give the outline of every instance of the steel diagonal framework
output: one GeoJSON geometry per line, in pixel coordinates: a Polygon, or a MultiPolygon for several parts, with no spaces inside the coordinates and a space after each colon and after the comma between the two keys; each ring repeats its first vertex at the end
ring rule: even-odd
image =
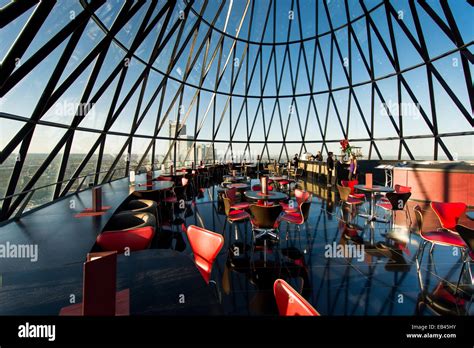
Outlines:
{"type": "Polygon", "coordinates": [[[73,193],[80,188],[89,171],[92,184],[98,184],[127,176],[130,170],[141,170],[142,166],[183,165],[200,161],[255,160],[256,154],[265,160],[288,161],[295,151],[300,154],[317,150],[338,152],[341,137],[363,147],[365,156],[370,159],[457,159],[459,139],[472,146],[474,98],[471,75],[473,35],[458,20],[463,11],[473,10],[470,1],[440,2],[440,7],[421,1],[409,1],[404,8],[398,2],[382,0],[376,4],[343,0],[333,2],[294,0],[285,3],[273,0],[220,0],[126,1],[120,4],[102,0],[69,2],[75,14],[60,27],[50,31],[51,19],[65,4],[58,1],[13,1],[0,9],[0,38],[9,44],[0,54],[0,123],[2,138],[0,144],[1,220],[7,220],[31,198],[30,192],[45,184],[52,188],[41,202],[29,204],[34,207],[73,193]],[[68,93],[77,93],[79,105],[70,121],[62,122],[48,116],[56,105],[66,102],[68,93]],[[23,84],[36,83],[31,76],[41,76],[41,91],[26,107],[20,107],[19,92],[23,84]],[[96,103],[102,107],[95,117],[103,121],[100,127],[92,127],[86,119],[96,103]],[[47,140],[47,151],[36,147],[53,129],[62,131],[57,140],[47,140]],[[420,118],[414,121],[402,105],[407,103],[416,105],[420,118]],[[85,135],[94,136],[92,142],[80,143],[81,153],[74,149],[85,135]],[[426,89],[417,88],[415,79],[426,80],[426,89]],[[443,45],[445,52],[432,51],[434,44],[443,45]],[[450,60],[461,62],[450,70],[446,67],[450,60]],[[51,71],[45,72],[43,62],[53,63],[51,71]],[[111,56],[121,56],[117,64],[108,62],[111,56]],[[167,132],[167,122],[174,122],[173,132],[167,132]],[[430,140],[433,148],[427,150],[424,141],[430,140]],[[413,63],[401,63],[408,54],[413,63]],[[390,80],[394,88],[388,91],[386,85],[390,80]],[[439,42],[431,38],[435,30],[439,42]],[[91,39],[99,31],[99,39],[91,39]],[[78,51],[83,53],[77,62],[78,51]]]}

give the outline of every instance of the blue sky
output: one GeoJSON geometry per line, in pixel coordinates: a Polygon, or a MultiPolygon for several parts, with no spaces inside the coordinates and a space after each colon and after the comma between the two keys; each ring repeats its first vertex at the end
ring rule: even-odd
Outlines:
{"type": "MultiPolygon", "coordinates": [[[[313,54],[316,40],[310,39],[303,43],[310,75],[315,64],[313,92],[321,92],[314,96],[316,112],[309,96],[296,97],[296,107],[292,98],[278,98],[284,130],[290,124],[286,141],[301,141],[302,137],[295,112],[289,116],[290,105],[297,111],[302,125],[308,124],[304,138],[308,140],[322,140],[316,117],[317,112],[324,127],[329,95],[322,64],[324,59],[328,71],[331,51],[331,36],[327,34],[317,38],[323,55],[313,54]]],[[[301,1],[299,10],[288,1],[277,1],[275,31],[272,15],[266,34],[261,35],[269,1],[259,1],[255,3],[253,25],[249,36],[250,7],[238,34],[240,38],[266,43],[287,41],[289,24],[288,12],[293,9],[295,18],[291,23],[289,41],[313,37],[329,31],[329,24],[322,3],[319,4],[318,26],[315,19],[315,1],[301,1]],[[298,15],[302,23],[302,33],[298,26],[298,15]]],[[[300,69],[295,71],[301,48],[299,43],[275,46],[277,77],[283,79],[278,92],[271,44],[263,46],[261,54],[263,72],[258,59],[254,77],[247,94],[259,96],[262,82],[260,78],[270,66],[270,75],[262,94],[268,96],[302,94],[310,92],[304,61],[300,61],[300,69]],[[291,74],[298,77],[295,90],[292,89],[291,74]],[[289,54],[283,63],[286,49],[289,54]]],[[[64,42],[29,75],[1,99],[0,111],[29,118],[65,46],[64,42]]],[[[349,111],[347,107],[349,92],[343,64],[335,55],[332,73],[332,88],[344,88],[332,94],[344,127],[350,110],[349,139],[369,138],[353,99],[349,111]]],[[[21,60],[26,60],[70,20],[71,15],[82,11],[78,1],[58,2],[21,60]]],[[[439,132],[445,133],[473,130],[470,125],[435,79],[434,89],[439,132]]],[[[459,53],[455,52],[434,62],[435,66],[467,110],[471,110],[468,97],[459,53]]],[[[52,109],[47,111],[42,119],[63,124],[70,124],[73,114],[66,109],[78,102],[93,66],[89,66],[52,109]]],[[[418,4],[416,4],[430,56],[434,58],[454,49],[454,45],[418,4]]],[[[264,130],[270,128],[268,140],[277,141],[283,137],[278,113],[271,124],[264,125],[260,98],[247,98],[250,123],[259,109],[250,141],[264,141],[264,130]]],[[[59,82],[66,77],[104,36],[104,32],[91,20],[59,82]]],[[[428,116],[432,118],[428,88],[426,68],[422,66],[403,74],[428,116]]],[[[226,3],[215,27],[234,36],[247,3],[242,0],[235,0],[226,3]],[[225,29],[226,17],[231,3],[230,16],[225,29]]],[[[465,1],[448,1],[465,44],[473,40],[473,9],[465,1]]],[[[400,66],[402,70],[423,62],[397,23],[393,21],[400,66]]],[[[89,115],[82,121],[81,126],[102,130],[117,80],[116,78],[89,115]]],[[[432,133],[418,114],[411,114],[413,103],[404,89],[402,95],[403,107],[409,113],[403,119],[404,135],[427,135],[432,133]]],[[[63,129],[38,126],[29,152],[49,152],[63,133],[63,129]]],[[[233,97],[225,112],[216,139],[227,140],[245,100],[241,97],[233,97]]],[[[32,12],[28,11],[0,32],[0,59],[2,59],[32,12]]],[[[198,126],[202,124],[199,139],[212,139],[212,103],[208,117],[203,117],[213,97],[212,92],[202,92],[200,97],[198,126]]],[[[379,138],[397,136],[381,106],[381,101],[375,97],[374,136],[379,138]]],[[[375,78],[395,72],[375,36],[371,31],[375,78]]],[[[474,157],[473,136],[443,138],[452,153],[460,157],[474,157]]],[[[231,37],[223,40],[221,72],[225,61],[231,54],[228,68],[224,72],[218,90],[227,93],[231,90],[233,54],[231,37]]],[[[247,57],[240,61],[242,68],[232,93],[244,95],[246,86],[244,77],[248,65],[250,73],[259,49],[258,45],[250,45],[247,57]]],[[[129,133],[138,100],[137,90],[111,130],[125,133],[129,133]]],[[[130,46],[140,23],[148,7],[148,2],[116,37],[126,48],[130,46]]],[[[97,81],[103,81],[124,56],[125,50],[113,43],[97,81]]],[[[369,76],[352,39],[352,83],[361,83],[369,80],[369,76]]],[[[196,120],[196,105],[190,106],[197,89],[187,86],[184,90],[183,103],[185,112],[190,110],[187,120],[188,134],[193,133],[196,120]]],[[[332,0],[328,5],[333,27],[343,26],[347,20],[343,1],[332,0]]],[[[388,103],[397,103],[397,78],[391,77],[376,82],[388,103]]],[[[4,146],[22,126],[21,122],[0,119],[0,146],[4,146]]],[[[153,135],[160,95],[152,105],[137,133],[144,135],[153,135]]],[[[326,139],[339,141],[342,137],[334,105],[330,102],[326,139]]],[[[121,1],[108,1],[96,14],[109,28],[120,8],[121,1]]],[[[389,34],[384,6],[371,12],[371,16],[391,51],[389,34]]],[[[121,101],[145,66],[133,58],[119,100],[121,101]]],[[[433,139],[407,141],[416,157],[432,156],[433,139]]],[[[370,83],[353,89],[370,124],[370,83]]],[[[418,39],[407,0],[393,2],[394,8],[402,14],[404,22],[414,37],[418,39]]],[[[137,50],[136,55],[147,62],[161,26],[161,22],[137,50]]],[[[176,35],[175,35],[152,66],[162,72],[167,70],[176,35]]],[[[86,152],[97,134],[82,132],[74,141],[73,152],[86,152]]],[[[365,18],[352,23],[364,53],[368,59],[368,49],[365,18]]],[[[164,76],[158,72],[151,71],[144,99],[147,103],[164,76]]],[[[346,26],[335,33],[343,58],[348,58],[349,39],[346,26]]],[[[170,74],[176,79],[183,80],[190,44],[170,74]]],[[[164,100],[164,111],[168,108],[175,93],[180,87],[179,81],[169,80],[164,100]]],[[[379,141],[378,145],[383,155],[392,156],[398,152],[398,141],[379,141]]],[[[233,140],[247,141],[247,126],[244,113],[237,126],[233,140]]],[[[217,57],[202,86],[212,91],[215,87],[217,69],[217,57]]],[[[203,51],[186,82],[198,85],[202,66],[203,51]]],[[[114,136],[107,141],[106,151],[117,152],[127,137],[114,136]]],[[[227,102],[227,96],[218,94],[215,99],[216,116],[219,120],[227,102]]],[[[263,112],[267,121],[277,103],[275,98],[263,99],[263,112]]],[[[208,22],[212,21],[220,2],[211,1],[203,15],[208,22]]],[[[351,20],[363,14],[359,2],[351,1],[349,9],[351,20]]],[[[233,49],[237,58],[245,53],[245,42],[237,42],[233,49]]],[[[139,153],[148,145],[145,139],[135,141],[133,152],[139,153]]],[[[441,7],[437,1],[427,2],[441,18],[446,21],[441,7]]],[[[183,37],[187,34],[197,18],[192,12],[188,18],[183,37]]],[[[208,27],[203,22],[197,36],[197,45],[203,40],[208,27]]],[[[220,35],[214,31],[210,43],[210,53],[217,45],[220,35]]],[[[179,0],[171,21],[176,19],[185,4],[179,0]]],[[[313,153],[320,149],[320,144],[310,144],[307,149],[313,153]]],[[[365,2],[369,11],[380,2],[375,0],[365,2]]],[[[289,154],[299,151],[299,145],[288,145],[289,154]]],[[[159,136],[169,136],[166,122],[159,136]]],[[[203,0],[198,0],[193,7],[199,13],[203,0]]],[[[175,104],[169,119],[175,119],[178,110],[175,104]]],[[[329,150],[338,151],[338,143],[329,144],[329,150]]],[[[271,150],[279,153],[280,145],[272,145],[271,150]]],[[[367,143],[361,143],[364,153],[368,152],[367,143]]],[[[233,147],[243,150],[243,144],[233,147]]],[[[261,150],[260,144],[253,147],[261,150]]],[[[0,1],[2,7],[6,1],[0,1]]]]}

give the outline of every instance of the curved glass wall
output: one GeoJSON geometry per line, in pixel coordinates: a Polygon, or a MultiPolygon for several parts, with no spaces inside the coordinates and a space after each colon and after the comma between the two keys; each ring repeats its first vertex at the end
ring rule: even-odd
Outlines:
{"type": "Polygon", "coordinates": [[[25,200],[30,207],[46,203],[88,185],[126,176],[129,171],[151,167],[158,169],[171,163],[179,166],[202,161],[208,162],[263,158],[286,161],[296,153],[340,152],[339,140],[346,138],[355,146],[359,146],[365,159],[407,159],[461,160],[474,158],[472,109],[474,102],[472,82],[473,7],[466,1],[437,2],[385,1],[222,0],[139,1],[81,1],[1,2],[0,48],[0,194],[3,220],[10,218],[25,200]]]}

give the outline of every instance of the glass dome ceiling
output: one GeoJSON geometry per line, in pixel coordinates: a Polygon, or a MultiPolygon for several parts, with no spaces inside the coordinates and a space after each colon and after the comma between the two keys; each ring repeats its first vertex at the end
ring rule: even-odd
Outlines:
{"type": "Polygon", "coordinates": [[[12,216],[23,202],[36,206],[66,195],[82,187],[87,180],[96,184],[125,176],[129,171],[175,163],[179,166],[201,161],[253,160],[257,157],[286,161],[296,153],[340,152],[339,141],[347,137],[353,146],[360,146],[365,159],[472,159],[474,155],[472,110],[474,103],[472,80],[473,8],[469,1],[437,2],[385,1],[221,0],[134,1],[104,0],[11,2],[0,0],[0,151],[0,194],[3,220],[12,216]]]}

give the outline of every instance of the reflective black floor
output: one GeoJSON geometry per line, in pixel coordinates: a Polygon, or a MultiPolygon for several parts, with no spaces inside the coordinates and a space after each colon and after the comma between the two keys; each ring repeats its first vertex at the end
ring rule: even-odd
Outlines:
{"type": "MultiPolygon", "coordinates": [[[[302,181],[300,185],[314,193],[309,220],[298,228],[285,222],[280,224],[279,240],[259,240],[254,243],[250,222],[229,224],[218,198],[219,185],[214,185],[200,190],[194,201],[188,203],[185,210],[176,209],[173,215],[170,209],[164,209],[163,225],[153,246],[159,248],[170,248],[192,254],[181,226],[194,224],[224,235],[225,244],[216,261],[212,277],[220,288],[225,313],[231,315],[276,315],[277,311],[272,288],[275,279],[284,278],[295,288],[323,315],[390,315],[473,314],[474,310],[462,292],[454,296],[449,282],[456,284],[461,268],[461,251],[456,248],[438,246],[430,253],[426,248],[422,264],[418,273],[415,258],[421,238],[409,229],[404,216],[398,216],[394,228],[385,223],[366,224],[365,218],[354,216],[353,225],[348,225],[341,219],[336,193],[324,186],[302,181]],[[362,254],[350,254],[351,251],[362,251],[362,254]],[[420,278],[424,289],[420,289],[420,278]]],[[[433,215],[427,226],[437,224],[433,215]]],[[[410,201],[410,210],[415,205],[410,201]]]]}

